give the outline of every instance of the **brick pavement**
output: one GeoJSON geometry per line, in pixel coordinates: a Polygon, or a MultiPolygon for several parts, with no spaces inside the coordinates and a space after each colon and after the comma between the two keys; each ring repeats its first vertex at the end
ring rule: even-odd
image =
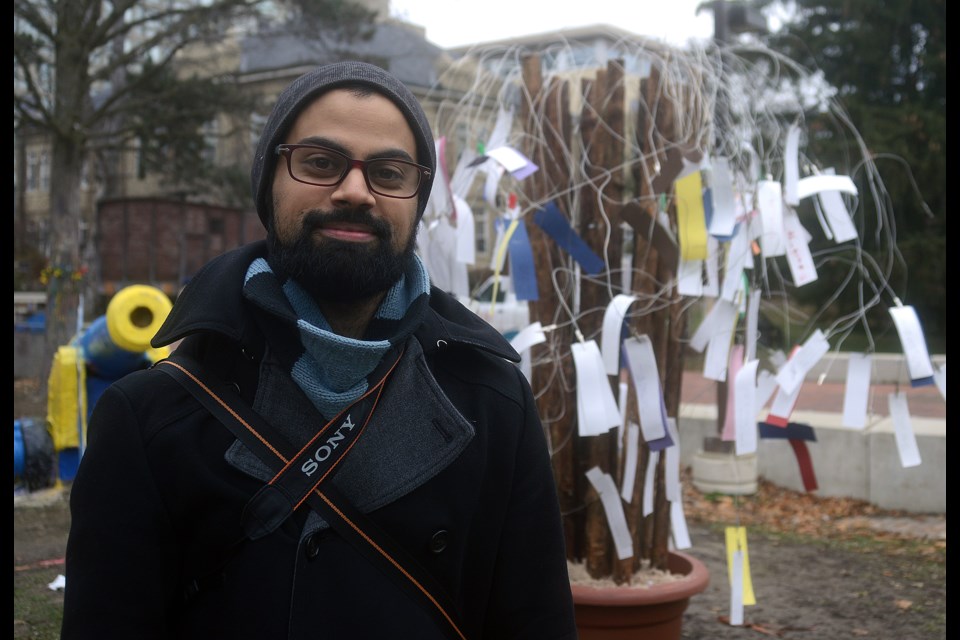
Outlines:
{"type": "MultiPolygon", "coordinates": [[[[935,384],[916,388],[891,384],[873,384],[870,389],[870,397],[868,401],[868,415],[881,416],[889,416],[888,394],[901,390],[906,393],[907,403],[911,417],[946,418],[945,400],[935,384]]],[[[807,381],[803,384],[794,409],[842,413],[845,388],[844,383],[826,382],[818,384],[814,381],[807,381]]],[[[715,404],[717,400],[716,382],[703,377],[700,371],[684,371],[681,402],[695,404],[715,404]]]]}

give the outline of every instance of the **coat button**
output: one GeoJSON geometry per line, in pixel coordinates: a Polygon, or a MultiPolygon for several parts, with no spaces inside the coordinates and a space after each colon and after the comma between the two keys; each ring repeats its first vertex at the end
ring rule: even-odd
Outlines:
{"type": "Polygon", "coordinates": [[[445,530],[440,530],[433,534],[430,540],[429,547],[430,551],[436,554],[443,552],[447,548],[449,540],[449,533],[445,530]]]}
{"type": "Polygon", "coordinates": [[[321,541],[324,537],[322,533],[313,533],[305,541],[304,545],[306,557],[310,560],[315,559],[319,553],[321,541]]]}

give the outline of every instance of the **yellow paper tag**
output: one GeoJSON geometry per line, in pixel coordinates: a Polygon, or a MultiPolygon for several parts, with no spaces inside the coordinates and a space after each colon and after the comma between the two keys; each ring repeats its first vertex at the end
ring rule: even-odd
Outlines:
{"type": "Polygon", "coordinates": [[[744,605],[755,605],[756,602],[752,586],[751,576],[749,566],[749,557],[747,547],[746,531],[745,527],[725,527],[725,535],[728,569],[728,579],[732,584],[733,570],[734,552],[738,550],[742,551],[743,565],[742,569],[743,581],[743,596],[742,600],[744,605]]]}
{"type": "Polygon", "coordinates": [[[696,171],[675,181],[675,186],[678,232],[681,257],[685,261],[698,260],[706,260],[708,256],[707,231],[703,201],[701,172],[696,171]]]}
{"type": "Polygon", "coordinates": [[[499,287],[501,269],[504,261],[504,255],[507,249],[510,240],[520,222],[519,218],[514,218],[508,227],[499,246],[497,247],[495,259],[494,282],[493,286],[490,310],[490,315],[492,318],[496,304],[499,287]]]}

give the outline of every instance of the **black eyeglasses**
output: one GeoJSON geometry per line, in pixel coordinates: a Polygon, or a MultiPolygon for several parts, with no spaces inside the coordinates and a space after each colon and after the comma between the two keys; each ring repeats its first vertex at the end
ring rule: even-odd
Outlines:
{"type": "Polygon", "coordinates": [[[354,167],[359,167],[363,173],[368,189],[373,193],[391,198],[408,199],[417,195],[423,179],[429,179],[432,170],[420,165],[400,159],[388,158],[380,158],[366,161],[353,159],[333,149],[321,146],[302,144],[281,144],[276,147],[275,152],[286,157],[288,172],[292,179],[307,184],[332,187],[340,184],[354,167]]]}

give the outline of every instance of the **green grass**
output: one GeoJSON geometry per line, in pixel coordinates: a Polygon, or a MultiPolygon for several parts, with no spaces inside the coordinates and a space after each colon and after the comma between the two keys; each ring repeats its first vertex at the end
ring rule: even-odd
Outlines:
{"type": "Polygon", "coordinates": [[[26,640],[59,640],[64,598],[62,590],[58,591],[51,590],[47,587],[62,572],[62,567],[47,567],[14,572],[14,638],[26,640]]]}

